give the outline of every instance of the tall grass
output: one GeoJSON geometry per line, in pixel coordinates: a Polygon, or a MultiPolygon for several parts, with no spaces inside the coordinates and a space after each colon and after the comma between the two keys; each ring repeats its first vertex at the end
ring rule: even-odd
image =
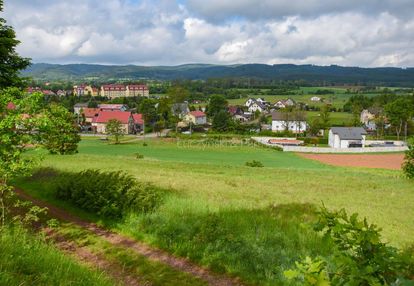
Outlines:
{"type": "Polygon", "coordinates": [[[286,281],[283,276],[283,271],[293,266],[295,261],[306,256],[319,255],[328,255],[331,250],[331,243],[323,239],[313,231],[311,226],[315,219],[315,207],[308,204],[291,204],[272,206],[261,209],[223,209],[219,211],[212,211],[199,203],[175,197],[171,197],[169,202],[153,214],[131,217],[119,226],[120,230],[128,234],[147,241],[180,256],[187,257],[217,272],[226,273],[237,276],[250,283],[261,285],[284,285],[286,281]]]}
{"type": "Polygon", "coordinates": [[[116,284],[100,273],[78,264],[73,260],[59,251],[54,247],[46,243],[41,239],[30,234],[18,227],[7,227],[0,232],[0,252],[1,256],[0,263],[0,285],[31,285],[35,286],[54,285],[70,285],[89,286],[94,285],[99,286],[112,285],[116,284]]]}

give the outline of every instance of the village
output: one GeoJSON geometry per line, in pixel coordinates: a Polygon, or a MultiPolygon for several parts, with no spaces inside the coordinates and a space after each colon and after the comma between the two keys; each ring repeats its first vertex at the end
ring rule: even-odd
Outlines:
{"type": "MultiPolygon", "coordinates": [[[[356,126],[329,126],[329,116],[335,112],[329,110],[329,104],[322,105],[316,125],[307,116],[304,110],[309,104],[302,102],[298,102],[290,97],[271,102],[261,97],[249,97],[241,105],[230,105],[223,100],[220,107],[225,114],[222,120],[227,121],[242,127],[245,133],[251,134],[258,142],[271,146],[273,145],[281,147],[286,151],[326,153],[327,152],[383,152],[404,151],[407,147],[403,140],[378,139],[375,135],[381,129],[390,129],[392,124],[383,116],[383,108],[366,108],[361,111],[356,126]],[[306,146],[314,148],[297,148],[306,146]]],[[[73,105],[74,116],[81,133],[101,135],[111,135],[106,126],[112,119],[119,122],[121,133],[141,136],[146,133],[166,131],[165,136],[169,131],[190,135],[194,133],[208,133],[215,130],[215,125],[224,124],[214,119],[215,115],[209,112],[209,102],[203,105],[198,101],[169,102],[166,107],[170,110],[165,111],[165,107],[159,107],[163,100],[158,96],[154,98],[150,94],[148,85],[142,84],[104,84],[99,89],[86,84],[72,86],[74,90],[68,91],[59,90],[55,92],[38,88],[28,88],[27,93],[40,92],[47,96],[89,98],[89,102],[79,102],[73,105]],[[148,99],[146,110],[141,110],[137,107],[131,108],[125,103],[109,103],[122,101],[128,98],[140,100],[148,99]],[[163,113],[169,113],[161,125],[149,113],[160,113],[159,108],[164,108],[163,113]],[[99,102],[93,100],[99,97],[99,102]]],[[[311,96],[309,101],[319,104],[324,104],[324,96],[311,96]]],[[[163,97],[168,100],[168,95],[163,97]]]]}

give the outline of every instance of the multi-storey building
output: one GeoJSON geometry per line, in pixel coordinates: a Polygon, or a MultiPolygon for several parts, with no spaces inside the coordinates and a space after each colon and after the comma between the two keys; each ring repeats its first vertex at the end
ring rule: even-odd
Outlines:
{"type": "Polygon", "coordinates": [[[125,85],[119,84],[107,84],[109,85],[105,85],[101,86],[101,96],[109,98],[113,98],[126,97],[127,95],[127,90],[125,85]]]}
{"type": "Polygon", "coordinates": [[[145,85],[127,85],[127,96],[132,97],[144,96],[147,97],[149,96],[149,88],[145,85]]]}

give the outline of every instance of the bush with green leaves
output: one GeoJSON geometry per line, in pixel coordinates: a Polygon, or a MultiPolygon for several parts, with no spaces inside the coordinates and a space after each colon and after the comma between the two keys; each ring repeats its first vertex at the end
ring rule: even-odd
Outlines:
{"type": "Polygon", "coordinates": [[[81,208],[103,217],[112,218],[119,218],[130,212],[137,212],[144,213],[152,211],[161,204],[164,192],[165,191],[151,184],[138,182],[134,177],[122,172],[102,172],[98,170],[86,170],[78,173],[66,173],[60,174],[56,180],[55,187],[56,196],[61,199],[68,201],[81,208]]]}
{"type": "Polygon", "coordinates": [[[318,257],[314,259],[307,257],[301,262],[296,262],[296,268],[285,271],[285,277],[291,280],[298,282],[302,285],[359,285],[363,286],[376,285],[414,285],[408,279],[412,276],[413,258],[405,254],[396,248],[388,245],[381,241],[380,228],[373,224],[369,224],[366,219],[358,220],[358,214],[347,215],[344,209],[332,212],[323,207],[319,214],[319,221],[315,226],[315,230],[322,233],[324,237],[332,240],[335,246],[332,256],[328,257],[318,257]]]}
{"type": "Polygon", "coordinates": [[[264,166],[261,162],[256,160],[252,160],[251,162],[246,162],[245,165],[251,167],[264,167],[264,166]]]}
{"type": "Polygon", "coordinates": [[[414,138],[413,138],[409,141],[408,146],[409,149],[408,149],[405,154],[404,163],[403,161],[402,169],[404,173],[408,178],[413,179],[414,179],[414,138]]]}

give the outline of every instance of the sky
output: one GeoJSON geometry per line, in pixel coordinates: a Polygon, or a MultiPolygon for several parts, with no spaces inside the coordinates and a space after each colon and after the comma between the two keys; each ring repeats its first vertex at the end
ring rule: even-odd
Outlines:
{"type": "Polygon", "coordinates": [[[145,65],[175,65],[191,63],[226,64],[258,63],[273,64],[281,63],[375,67],[391,66],[396,67],[414,67],[414,0],[229,0],[21,0],[5,0],[2,16],[14,28],[21,43],[16,50],[23,56],[32,58],[32,62],[61,63],[90,63],[122,65],[126,64],[145,65]]]}

